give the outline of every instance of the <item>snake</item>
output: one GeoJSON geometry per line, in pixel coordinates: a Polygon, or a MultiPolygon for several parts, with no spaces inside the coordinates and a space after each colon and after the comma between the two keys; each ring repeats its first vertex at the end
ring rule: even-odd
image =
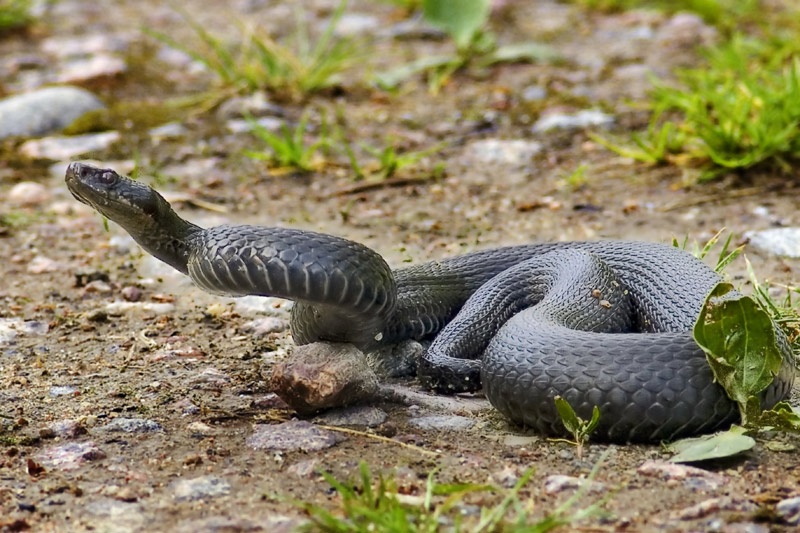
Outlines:
{"type": "MultiPolygon", "coordinates": [[[[367,351],[409,340],[432,340],[418,364],[418,376],[424,386],[440,392],[483,391],[490,403],[513,422],[551,436],[566,432],[553,401],[557,395],[567,400],[579,416],[588,420],[596,406],[601,414],[592,439],[613,442],[653,442],[715,431],[738,420],[738,408],[715,379],[704,352],[696,343],[691,332],[708,294],[723,278],[687,251],[664,244],[640,241],[541,242],[488,249],[392,270],[382,256],[365,245],[337,236],[295,228],[233,225],[202,228],[182,218],[154,188],[105,168],[74,162],[66,169],[66,183],[73,196],[124,228],[145,251],[190,277],[197,286],[211,293],[229,296],[258,295],[293,299],[289,328],[296,344],[347,342],[367,351]]],[[[776,337],[784,356],[781,368],[759,398],[766,408],[789,396],[795,373],[788,341],[776,326],[776,337]]]]}

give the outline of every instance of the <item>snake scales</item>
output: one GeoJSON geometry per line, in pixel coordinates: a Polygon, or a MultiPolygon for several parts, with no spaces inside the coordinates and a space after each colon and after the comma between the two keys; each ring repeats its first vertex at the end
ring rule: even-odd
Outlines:
{"type": "MultiPolygon", "coordinates": [[[[66,172],[66,182],[73,195],[123,227],[146,251],[189,276],[204,290],[225,295],[270,295],[296,300],[290,325],[297,344],[319,341],[350,342],[365,350],[407,339],[435,338],[420,363],[419,376],[428,387],[444,391],[474,390],[482,386],[492,404],[511,419],[552,435],[564,432],[551,398],[560,394],[572,404],[579,416],[588,417],[596,404],[602,415],[594,437],[611,441],[652,441],[711,431],[736,420],[739,412],[714,380],[704,355],[690,332],[706,296],[721,277],[685,251],[655,243],[616,241],[529,244],[482,251],[392,271],[380,255],[365,246],[334,236],[295,229],[226,225],[204,229],[181,219],[154,189],[109,170],[73,162],[66,172]]],[[[762,396],[763,405],[771,405],[789,394],[795,372],[788,353],[780,372],[762,396]]]]}

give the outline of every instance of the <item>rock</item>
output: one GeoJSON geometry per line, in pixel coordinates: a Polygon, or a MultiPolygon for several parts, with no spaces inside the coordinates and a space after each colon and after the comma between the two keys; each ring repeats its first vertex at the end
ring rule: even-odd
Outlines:
{"type": "Polygon", "coordinates": [[[214,476],[202,476],[202,477],[191,479],[179,479],[170,484],[174,499],[180,501],[192,501],[226,495],[230,493],[230,484],[221,478],[214,476]]]}
{"type": "Polygon", "coordinates": [[[114,419],[100,429],[109,432],[136,433],[143,433],[161,431],[162,427],[156,422],[152,420],[146,419],[120,417],[114,419]]]}
{"type": "Polygon", "coordinates": [[[59,262],[43,256],[35,256],[28,265],[26,270],[30,273],[35,274],[54,272],[58,272],[64,268],[59,262]]]}
{"type": "Polygon", "coordinates": [[[288,309],[289,305],[286,300],[279,298],[255,296],[246,296],[234,299],[234,310],[239,314],[245,316],[251,316],[259,314],[263,314],[288,318],[289,314],[288,309]]]}
{"type": "Polygon", "coordinates": [[[309,414],[324,409],[354,404],[373,398],[378,390],[378,379],[374,372],[369,368],[361,351],[348,343],[328,343],[319,342],[296,347],[291,358],[278,364],[274,369],[270,383],[272,390],[300,414],[309,414]]]}
{"type": "Polygon", "coordinates": [[[546,478],[544,488],[544,492],[551,495],[560,493],[566,490],[578,489],[584,486],[588,486],[588,490],[595,492],[601,492],[605,490],[605,485],[601,483],[588,480],[589,479],[563,475],[551,475],[546,478]]]}
{"type": "Polygon", "coordinates": [[[127,66],[124,60],[120,57],[103,53],[105,54],[97,54],[87,58],[76,59],[63,64],[55,76],[54,81],[61,83],[73,83],[80,84],[95,80],[112,78],[123,73],[127,70],[127,66]]]}
{"type": "Polygon", "coordinates": [[[443,396],[420,392],[403,385],[382,385],[380,391],[380,397],[388,401],[401,404],[421,406],[430,409],[455,413],[471,413],[492,410],[493,408],[487,399],[482,397],[460,396],[443,396]]]}
{"type": "Polygon", "coordinates": [[[41,42],[41,50],[50,55],[62,58],[71,57],[87,56],[111,52],[125,52],[129,46],[129,40],[118,35],[110,34],[86,34],[79,37],[50,37],[41,42]]]}
{"type": "Polygon", "coordinates": [[[195,414],[199,412],[200,408],[195,404],[188,398],[183,398],[177,401],[173,404],[174,408],[178,409],[184,415],[195,414]]]}
{"type": "Polygon", "coordinates": [[[524,88],[521,94],[522,101],[528,102],[539,101],[545,99],[547,95],[547,90],[543,87],[535,85],[524,88]]]}
{"type": "Polygon", "coordinates": [[[69,386],[54,386],[49,389],[49,395],[52,397],[67,396],[71,396],[76,394],[80,391],[75,387],[69,386]]]}
{"type": "Polygon", "coordinates": [[[143,291],[137,287],[133,286],[127,286],[122,288],[120,292],[122,296],[126,301],[131,302],[138,302],[142,299],[143,291]]]}
{"type": "Polygon", "coordinates": [[[172,123],[168,123],[149,130],[148,133],[153,140],[157,142],[167,139],[173,139],[182,137],[186,135],[188,131],[186,127],[180,123],[174,122],[172,123]]]}
{"type": "Polygon", "coordinates": [[[211,516],[190,520],[181,520],[177,526],[176,533],[242,533],[260,531],[265,531],[271,533],[288,533],[294,530],[295,522],[285,517],[270,516],[265,520],[259,523],[243,518],[224,516],[211,516]],[[289,520],[293,526],[292,529],[283,529],[278,519],[285,520],[289,520]]]}
{"type": "Polygon", "coordinates": [[[145,302],[135,302],[115,301],[106,305],[105,309],[109,315],[120,315],[129,311],[140,311],[151,312],[156,315],[172,314],[175,310],[175,305],[171,303],[145,302]]]}
{"type": "Polygon", "coordinates": [[[216,368],[211,367],[205,369],[191,378],[190,381],[191,386],[196,389],[219,391],[227,387],[231,380],[228,375],[216,368]]]}
{"type": "Polygon", "coordinates": [[[185,429],[194,437],[206,437],[214,435],[216,432],[212,427],[200,421],[196,421],[189,424],[185,429]]]}
{"type": "Polygon", "coordinates": [[[370,406],[353,406],[328,411],[314,419],[314,422],[331,426],[351,426],[374,427],[379,426],[385,422],[387,418],[387,414],[382,410],[376,407],[370,406]]]}
{"type": "Polygon", "coordinates": [[[751,522],[735,522],[737,523],[726,524],[719,529],[720,533],[769,533],[770,529],[768,526],[751,522]]]}
{"type": "Polygon", "coordinates": [[[637,472],[642,475],[659,478],[666,481],[681,481],[692,489],[710,491],[716,490],[726,483],[725,477],[721,475],[694,467],[672,463],[664,461],[648,460],[639,467],[637,472]]]}
{"type": "Polygon", "coordinates": [[[265,317],[250,321],[242,325],[240,329],[241,333],[249,335],[255,338],[259,338],[264,337],[272,333],[278,333],[286,331],[289,329],[289,322],[283,319],[275,317],[265,317]]]}
{"type": "Polygon", "coordinates": [[[777,503],[775,507],[775,512],[789,525],[800,525],[800,497],[795,497],[793,498],[785,499],[777,503]]]}
{"type": "Polygon", "coordinates": [[[49,332],[49,324],[47,323],[34,320],[24,321],[18,318],[0,318],[0,346],[6,344],[13,344],[19,335],[43,335],[49,332]]]}
{"type": "MultiPolygon", "coordinates": [[[[252,125],[249,121],[242,119],[232,119],[225,122],[228,131],[232,133],[242,133],[249,132],[254,129],[252,125]]],[[[285,123],[283,120],[273,117],[263,117],[255,119],[255,122],[260,126],[273,133],[280,131],[285,123]]]]}
{"type": "Polygon", "coordinates": [[[313,457],[312,459],[304,460],[291,465],[287,469],[287,473],[303,478],[310,478],[316,475],[319,464],[319,459],[313,457]]]}
{"type": "Polygon", "coordinates": [[[36,459],[42,463],[47,468],[66,471],[76,469],[82,466],[87,461],[102,459],[106,457],[105,453],[97,447],[95,443],[91,441],[85,442],[72,442],[48,448],[40,452],[35,455],[36,459]]]}
{"type": "Polygon", "coordinates": [[[57,421],[47,426],[46,431],[54,437],[67,438],[67,439],[76,437],[87,433],[86,429],[78,420],[68,419],[57,421]]]}
{"type": "Polygon", "coordinates": [[[45,186],[34,182],[20,182],[11,188],[7,196],[7,200],[10,204],[28,206],[40,205],[50,200],[50,192],[45,186]]]}
{"type": "MultiPolygon", "coordinates": [[[[381,27],[381,21],[376,17],[372,15],[361,13],[345,13],[339,19],[334,29],[334,34],[340,37],[357,36],[362,36],[365,34],[374,33],[377,29],[381,27]]],[[[331,23],[327,20],[322,22],[325,28],[331,23]]]]}
{"type": "MultiPolygon", "coordinates": [[[[268,118],[281,117],[285,115],[284,109],[270,102],[267,92],[259,91],[246,96],[237,96],[230,98],[221,104],[216,113],[217,118],[222,121],[249,116],[257,117],[267,115],[274,115],[268,118]]],[[[246,121],[240,121],[246,123],[246,121]]]]}
{"type": "Polygon", "coordinates": [[[27,141],[20,146],[19,151],[22,155],[32,158],[58,160],[67,159],[91,152],[105,150],[121,139],[119,132],[111,131],[110,132],[96,133],[73,136],[49,137],[27,141]]]}
{"type": "Polygon", "coordinates": [[[729,496],[722,496],[724,497],[712,498],[703,501],[697,504],[672,513],[672,518],[683,520],[693,520],[704,517],[722,510],[729,511],[735,511],[745,513],[753,512],[757,508],[755,504],[749,501],[735,499],[729,496]]]}
{"type": "Polygon", "coordinates": [[[786,227],[784,228],[776,228],[752,232],[747,232],[743,235],[748,239],[751,246],[765,252],[789,258],[800,258],[800,227],[786,227]]]}
{"type": "Polygon", "coordinates": [[[498,471],[491,474],[490,478],[492,482],[508,489],[513,488],[519,480],[519,476],[515,468],[509,465],[498,471]]]}
{"type": "Polygon", "coordinates": [[[522,166],[529,163],[534,156],[543,150],[541,143],[533,141],[521,139],[506,140],[502,139],[484,139],[469,143],[464,150],[464,157],[468,159],[482,164],[495,165],[522,166]]]}
{"type": "Polygon", "coordinates": [[[473,419],[461,416],[453,415],[442,415],[438,416],[427,416],[410,419],[409,424],[423,430],[458,431],[471,428],[475,423],[473,419]]]}
{"type": "Polygon", "coordinates": [[[90,111],[105,108],[104,104],[94,95],[86,90],[74,87],[63,86],[44,88],[0,100],[0,139],[11,137],[33,137],[61,131],[82,115],[90,111]]]}
{"type": "Polygon", "coordinates": [[[506,435],[502,443],[507,446],[513,446],[526,447],[540,440],[541,438],[537,436],[513,435],[506,435]]]}
{"type": "Polygon", "coordinates": [[[122,501],[112,498],[104,498],[87,503],[83,508],[86,513],[95,517],[105,519],[101,521],[90,520],[91,529],[112,533],[117,533],[139,531],[144,524],[146,519],[145,515],[140,504],[133,502],[128,502],[122,501]]]}
{"type": "Polygon", "coordinates": [[[344,436],[338,433],[320,428],[306,421],[291,420],[277,425],[265,424],[257,424],[252,435],[247,440],[247,445],[256,450],[303,451],[307,452],[327,449],[344,440],[344,436]]]}
{"type": "Polygon", "coordinates": [[[569,130],[600,126],[609,126],[615,122],[614,117],[598,110],[582,110],[575,114],[553,113],[545,115],[536,122],[532,128],[533,133],[546,132],[555,129],[560,129],[569,130]]]}

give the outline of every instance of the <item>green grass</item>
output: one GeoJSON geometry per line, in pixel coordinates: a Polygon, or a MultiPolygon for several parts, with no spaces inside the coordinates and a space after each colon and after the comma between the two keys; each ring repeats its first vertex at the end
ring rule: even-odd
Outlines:
{"type": "MultiPolygon", "coordinates": [[[[589,483],[539,521],[531,523],[528,516],[532,501],[525,501],[519,494],[535,471],[531,468],[523,475],[512,489],[505,490],[486,485],[464,484],[439,484],[434,479],[435,471],[428,475],[424,494],[417,496],[399,494],[395,478],[379,475],[375,480],[366,464],[361,463],[359,482],[343,482],[324,472],[323,476],[339,495],[338,509],[330,510],[310,503],[300,502],[296,504],[308,513],[311,522],[303,529],[310,532],[333,533],[435,533],[441,531],[480,533],[484,532],[543,533],[599,513],[606,500],[602,499],[587,507],[575,509],[577,502],[584,497],[589,483]],[[467,516],[462,512],[470,497],[487,493],[505,492],[501,502],[492,507],[481,507],[479,515],[467,516]]],[[[589,480],[593,479],[602,463],[602,458],[591,472],[589,480]]]]}
{"type": "Polygon", "coordinates": [[[350,142],[343,135],[341,145],[357,180],[367,179],[380,180],[390,178],[404,169],[414,166],[426,157],[439,151],[444,147],[445,143],[438,144],[431,148],[417,151],[398,149],[393,140],[388,140],[383,147],[375,147],[359,142],[360,147],[375,160],[365,164],[359,161],[350,142]]]}
{"type": "Polygon", "coordinates": [[[653,116],[646,133],[632,135],[633,145],[619,144],[595,137],[602,144],[621,155],[650,164],[674,164],[695,170],[699,181],[712,179],[730,171],[745,171],[754,167],[767,167],[788,172],[800,157],[800,62],[797,41],[766,41],[738,35],[727,42],[707,52],[707,65],[678,72],[679,85],[674,86],[657,80],[652,95],[653,116]]]}
{"type": "Polygon", "coordinates": [[[343,0],[333,13],[329,22],[321,34],[314,40],[299,8],[290,45],[280,43],[257,28],[242,22],[238,23],[242,36],[241,41],[234,46],[227,43],[199,23],[187,11],[179,11],[198,37],[199,42],[195,44],[179,43],[167,34],[147,29],[143,30],[165,43],[186,53],[215,73],[221,85],[235,90],[248,91],[267,89],[280,96],[295,99],[303,98],[309,94],[328,88],[338,83],[340,75],[356,63],[362,56],[358,42],[349,38],[339,38],[334,35],[335,29],[347,6],[347,1],[343,0]]]}
{"type": "Polygon", "coordinates": [[[245,151],[247,156],[257,159],[272,161],[283,167],[289,167],[303,171],[310,171],[315,168],[314,157],[317,152],[330,144],[324,119],[321,137],[317,140],[312,142],[308,140],[307,133],[311,110],[307,109],[303,113],[300,120],[296,126],[290,127],[284,123],[279,134],[269,130],[252,118],[247,119],[251,127],[251,131],[260,141],[266,145],[268,150],[264,151],[245,151]]]}
{"type": "Polygon", "coordinates": [[[725,27],[733,21],[746,17],[757,15],[761,2],[757,0],[569,0],[573,3],[578,4],[586,8],[608,12],[620,12],[635,9],[652,9],[672,13],[683,11],[693,12],[699,15],[707,22],[725,27]]]}
{"type": "Polygon", "coordinates": [[[32,18],[30,14],[31,0],[0,0],[0,34],[5,31],[15,29],[26,26],[32,22],[32,18]]]}

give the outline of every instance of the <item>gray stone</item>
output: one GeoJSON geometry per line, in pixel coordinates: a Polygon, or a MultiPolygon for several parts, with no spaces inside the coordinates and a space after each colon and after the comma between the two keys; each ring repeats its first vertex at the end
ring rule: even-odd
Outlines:
{"type": "Polygon", "coordinates": [[[547,96],[547,92],[545,88],[537,85],[533,85],[525,88],[522,92],[521,95],[522,100],[528,102],[543,100],[547,96]]]}
{"type": "Polygon", "coordinates": [[[146,519],[140,504],[133,502],[125,502],[112,498],[103,498],[89,503],[83,508],[86,513],[92,517],[88,521],[92,529],[112,533],[118,533],[140,531],[146,519]]]}
{"type": "Polygon", "coordinates": [[[566,490],[578,489],[587,485],[589,491],[598,492],[605,491],[605,487],[602,483],[591,481],[587,479],[564,475],[551,475],[546,478],[544,488],[544,492],[551,495],[560,493],[566,490]]]}
{"type": "Polygon", "coordinates": [[[387,418],[387,414],[382,410],[376,407],[370,406],[352,406],[328,411],[321,415],[315,418],[315,422],[326,425],[333,426],[353,426],[376,427],[385,422],[387,418]]]}
{"type": "Polygon", "coordinates": [[[8,203],[18,205],[25,205],[30,206],[39,205],[46,202],[50,199],[50,192],[47,187],[39,183],[33,182],[20,182],[12,187],[7,196],[8,203]]]}
{"type": "Polygon", "coordinates": [[[105,150],[121,139],[119,132],[111,131],[107,132],[73,136],[49,137],[27,141],[20,146],[19,152],[28,157],[38,159],[63,160],[92,152],[105,150]]]}
{"type": "Polygon", "coordinates": [[[796,525],[800,524],[800,497],[793,497],[795,498],[784,499],[776,504],[775,509],[776,513],[786,522],[791,525],[796,525]]]}
{"type": "Polygon", "coordinates": [[[749,245],[762,251],[781,256],[791,258],[800,258],[800,227],[787,227],[783,228],[776,228],[760,231],[746,232],[744,236],[749,239],[749,245]]]}
{"type": "Polygon", "coordinates": [[[86,112],[104,108],[104,104],[93,94],[83,89],[66,86],[45,88],[13,96],[0,100],[0,139],[11,137],[33,137],[61,131],[86,112]]]}
{"type": "Polygon", "coordinates": [[[68,396],[75,395],[78,391],[77,387],[69,386],[54,386],[49,389],[48,393],[51,397],[68,396]]]}
{"type": "Polygon", "coordinates": [[[215,476],[202,476],[202,477],[191,479],[179,479],[170,484],[174,499],[180,501],[192,501],[226,495],[230,493],[230,485],[227,481],[215,476]]]}
{"type": "Polygon", "coordinates": [[[79,421],[71,419],[66,419],[54,422],[47,427],[48,431],[52,432],[53,436],[57,436],[63,438],[73,438],[87,433],[86,429],[79,421]]]}
{"type": "Polygon", "coordinates": [[[157,141],[167,139],[183,137],[188,131],[184,125],[176,122],[168,123],[149,130],[148,133],[153,139],[157,141]]]}
{"type": "Polygon", "coordinates": [[[40,461],[45,467],[64,471],[73,470],[78,468],[88,461],[102,459],[106,457],[105,453],[97,447],[95,443],[91,441],[85,442],[72,442],[52,447],[44,450],[35,455],[36,459],[40,461]]]}
{"type": "Polygon", "coordinates": [[[615,122],[614,117],[599,110],[583,110],[574,114],[556,113],[549,114],[544,116],[537,121],[532,128],[532,131],[536,133],[549,131],[555,129],[560,129],[569,130],[601,126],[609,126],[615,122]]]}
{"type": "Polygon", "coordinates": [[[338,433],[320,428],[306,421],[292,420],[279,424],[259,424],[255,426],[253,434],[247,440],[247,445],[256,450],[262,450],[295,451],[299,450],[307,452],[327,449],[344,440],[344,436],[338,433]]]}
{"type": "MultiPolygon", "coordinates": [[[[375,32],[382,24],[378,18],[372,15],[361,13],[345,13],[339,19],[335,27],[334,34],[341,37],[346,36],[355,36],[375,32]]],[[[330,21],[324,21],[324,25],[326,28],[330,21]]]]}
{"type": "Polygon", "coordinates": [[[725,484],[727,480],[724,476],[698,468],[659,460],[648,460],[639,467],[637,472],[642,475],[659,478],[666,481],[676,480],[681,481],[685,484],[696,490],[714,491],[725,484]]]}
{"type": "Polygon", "coordinates": [[[427,416],[414,418],[409,421],[410,424],[420,429],[427,430],[456,431],[465,430],[470,428],[476,423],[473,419],[461,416],[453,415],[441,415],[437,416],[427,416]]]}
{"type": "Polygon", "coordinates": [[[110,432],[135,433],[143,433],[161,431],[162,427],[157,422],[148,419],[130,418],[121,417],[112,420],[100,429],[110,432]]]}
{"type": "Polygon", "coordinates": [[[533,156],[539,153],[542,149],[542,145],[538,142],[521,139],[483,139],[468,144],[465,149],[465,158],[483,164],[517,166],[522,166],[530,162],[533,156]]]}

